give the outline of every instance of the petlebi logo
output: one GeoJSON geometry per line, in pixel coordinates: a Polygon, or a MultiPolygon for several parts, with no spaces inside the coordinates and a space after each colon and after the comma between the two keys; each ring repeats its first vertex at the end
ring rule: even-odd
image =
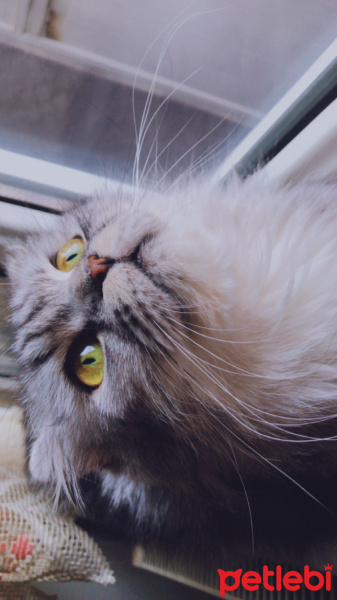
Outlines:
{"type": "Polygon", "coordinates": [[[331,591],[331,573],[333,565],[328,564],[324,565],[325,573],[310,569],[308,565],[304,566],[303,573],[293,570],[285,572],[281,566],[277,565],[275,570],[271,570],[267,565],[263,566],[262,573],[251,570],[243,573],[243,569],[238,569],[234,571],[225,571],[218,568],[218,572],[220,579],[220,596],[225,597],[225,592],[232,592],[238,589],[240,585],[247,591],[255,591],[259,590],[261,586],[270,591],[280,591],[284,589],[291,591],[296,591],[304,587],[311,591],[318,591],[324,587],[326,591],[331,591]]]}

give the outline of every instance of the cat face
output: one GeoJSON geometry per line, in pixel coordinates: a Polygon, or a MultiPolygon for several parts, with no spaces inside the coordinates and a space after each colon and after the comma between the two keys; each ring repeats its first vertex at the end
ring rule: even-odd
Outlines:
{"type": "Polygon", "coordinates": [[[195,459],[191,437],[196,436],[199,421],[205,411],[201,398],[205,395],[200,374],[196,374],[189,355],[196,353],[190,342],[194,325],[205,326],[205,319],[215,318],[209,302],[216,306],[216,295],[205,283],[203,271],[213,278],[215,273],[209,273],[209,252],[217,253],[213,237],[204,234],[199,221],[189,213],[170,202],[166,204],[148,200],[133,206],[131,198],[124,197],[122,203],[111,197],[90,201],[61,217],[57,230],[30,238],[26,246],[12,250],[8,263],[13,288],[12,305],[16,336],[15,346],[21,370],[21,398],[25,410],[29,450],[29,470],[37,481],[65,481],[95,469],[107,468],[117,472],[127,472],[134,478],[167,484],[173,480],[187,481],[187,473],[195,459]]]}
{"type": "MultiPolygon", "coordinates": [[[[247,476],[303,470],[303,455],[321,454],[321,442],[335,435],[335,376],[336,338],[331,324],[337,319],[334,287],[335,248],[335,187],[302,184],[283,190],[261,185],[253,179],[242,184],[234,180],[225,190],[200,185],[159,197],[146,193],[137,200],[125,193],[90,200],[62,216],[56,229],[31,238],[26,244],[9,250],[8,269],[12,287],[12,318],[16,331],[15,348],[20,366],[21,398],[27,426],[29,470],[36,481],[53,481],[60,487],[93,470],[107,469],[146,483],[192,490],[201,482],[205,489],[227,494],[237,470],[247,476]]],[[[316,458],[312,463],[321,471],[321,459],[316,458]]]]}

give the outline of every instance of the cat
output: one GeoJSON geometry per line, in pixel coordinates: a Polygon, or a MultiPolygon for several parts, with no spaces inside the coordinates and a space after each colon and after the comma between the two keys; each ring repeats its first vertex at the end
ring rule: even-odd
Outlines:
{"type": "Polygon", "coordinates": [[[234,176],[224,184],[206,178],[169,189],[161,195],[148,189],[105,193],[66,211],[55,230],[33,235],[25,242],[8,249],[7,267],[11,285],[11,306],[15,337],[14,349],[19,363],[20,400],[24,410],[27,435],[27,462],[32,481],[52,485],[57,497],[62,493],[78,503],[88,515],[106,521],[136,541],[192,544],[213,547],[227,539],[244,540],[253,531],[257,540],[283,538],[305,544],[315,530],[331,534],[335,517],[325,509],[334,503],[336,463],[337,322],[337,186],[335,181],[306,181],[280,186],[266,182],[259,172],[243,181],[234,176]]]}

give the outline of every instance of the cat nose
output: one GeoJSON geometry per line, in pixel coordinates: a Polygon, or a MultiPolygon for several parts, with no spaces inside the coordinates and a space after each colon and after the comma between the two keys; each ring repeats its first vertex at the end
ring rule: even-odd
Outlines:
{"type": "Polygon", "coordinates": [[[110,260],[106,258],[100,258],[96,255],[92,255],[88,257],[88,261],[90,269],[90,275],[95,284],[102,284],[110,267],[111,267],[114,261],[110,260]]]}

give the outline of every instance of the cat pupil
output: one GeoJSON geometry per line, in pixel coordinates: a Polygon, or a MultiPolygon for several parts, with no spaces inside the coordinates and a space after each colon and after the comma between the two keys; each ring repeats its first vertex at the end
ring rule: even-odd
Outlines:
{"type": "Polygon", "coordinates": [[[76,258],[77,254],[78,253],[75,253],[66,258],[66,262],[69,262],[75,258],[76,258]]]}
{"type": "Polygon", "coordinates": [[[93,358],[88,358],[86,359],[81,363],[84,365],[89,365],[97,361],[93,358]]]}

